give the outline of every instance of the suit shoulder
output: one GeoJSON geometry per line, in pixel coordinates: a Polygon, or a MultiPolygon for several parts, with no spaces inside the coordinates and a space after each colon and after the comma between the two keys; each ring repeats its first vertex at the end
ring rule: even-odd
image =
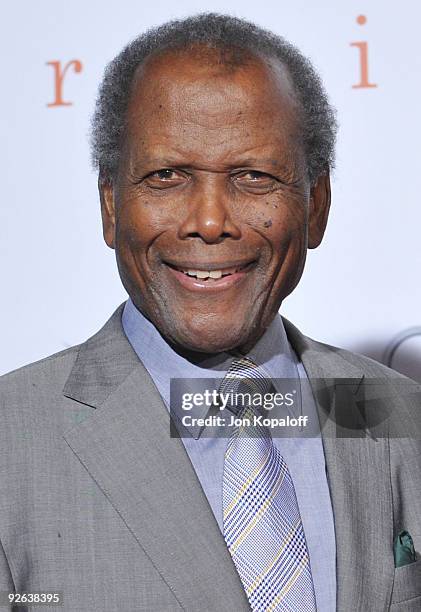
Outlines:
{"type": "Polygon", "coordinates": [[[410,380],[406,376],[374,359],[359,353],[324,343],[313,340],[311,342],[318,346],[325,352],[329,352],[332,356],[345,361],[351,365],[360,369],[366,375],[370,377],[389,378],[396,378],[404,380],[410,380]]]}
{"type": "Polygon", "coordinates": [[[289,321],[283,317],[283,320],[287,335],[292,347],[303,362],[310,363],[322,375],[337,377],[351,378],[363,375],[370,378],[381,378],[406,380],[412,382],[409,378],[377,361],[367,356],[315,340],[305,335],[289,321]]]}

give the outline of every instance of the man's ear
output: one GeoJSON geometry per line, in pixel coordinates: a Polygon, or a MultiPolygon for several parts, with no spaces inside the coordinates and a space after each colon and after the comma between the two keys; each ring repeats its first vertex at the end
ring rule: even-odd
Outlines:
{"type": "Polygon", "coordinates": [[[113,249],[115,248],[115,209],[114,190],[112,181],[104,177],[100,172],[98,179],[98,187],[100,196],[103,233],[104,240],[109,247],[113,249]]]}
{"type": "Polygon", "coordinates": [[[329,213],[331,198],[330,177],[329,172],[319,176],[310,193],[309,218],[308,243],[308,248],[312,249],[317,247],[321,243],[326,227],[329,213]]]}

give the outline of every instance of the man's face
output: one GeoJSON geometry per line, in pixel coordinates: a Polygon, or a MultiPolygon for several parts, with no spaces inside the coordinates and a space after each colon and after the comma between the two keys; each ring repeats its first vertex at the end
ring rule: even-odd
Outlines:
{"type": "Polygon", "coordinates": [[[300,137],[299,112],[288,74],[278,63],[251,57],[236,65],[220,63],[220,52],[198,49],[197,53],[188,52],[168,53],[149,59],[137,71],[128,108],[126,137],[115,185],[102,184],[101,193],[104,234],[107,244],[115,249],[122,282],[135,304],[155,325],[164,337],[177,346],[201,352],[214,353],[235,348],[246,350],[254,344],[271,322],[282,301],[294,288],[301,276],[308,247],[317,246],[322,238],[329,206],[329,177],[323,177],[310,189],[300,137]]]}

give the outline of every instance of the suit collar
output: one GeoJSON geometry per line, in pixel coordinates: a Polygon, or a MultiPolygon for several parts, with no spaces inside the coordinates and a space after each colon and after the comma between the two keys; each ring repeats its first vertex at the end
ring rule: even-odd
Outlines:
{"type": "Polygon", "coordinates": [[[361,379],[364,375],[364,371],[361,366],[352,363],[344,357],[344,353],[341,349],[318,342],[304,335],[289,321],[283,317],[282,318],[289,342],[302,362],[310,379],[350,378],[361,379]]]}
{"type": "Polygon", "coordinates": [[[101,406],[108,396],[116,390],[133,370],[141,366],[139,359],[124,335],[121,324],[121,316],[125,304],[121,304],[103,327],[99,331],[80,346],[75,363],[63,390],[64,395],[79,402],[96,408],[101,406]]]}

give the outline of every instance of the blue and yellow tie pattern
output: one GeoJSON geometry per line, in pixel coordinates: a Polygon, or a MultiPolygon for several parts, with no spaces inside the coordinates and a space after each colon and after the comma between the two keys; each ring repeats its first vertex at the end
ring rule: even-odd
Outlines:
{"type": "MultiPolygon", "coordinates": [[[[268,428],[253,423],[255,412],[247,405],[239,415],[243,423],[235,429],[228,443],[224,464],[223,489],[223,513],[224,537],[253,611],[262,612],[314,612],[316,608],[315,597],[308,552],[294,487],[288,468],[279,450],[275,447],[268,428]]],[[[220,391],[238,391],[239,385],[246,380],[254,391],[258,390],[262,393],[269,390],[270,381],[265,379],[255,364],[248,358],[235,359],[220,387],[220,391]]]]}

